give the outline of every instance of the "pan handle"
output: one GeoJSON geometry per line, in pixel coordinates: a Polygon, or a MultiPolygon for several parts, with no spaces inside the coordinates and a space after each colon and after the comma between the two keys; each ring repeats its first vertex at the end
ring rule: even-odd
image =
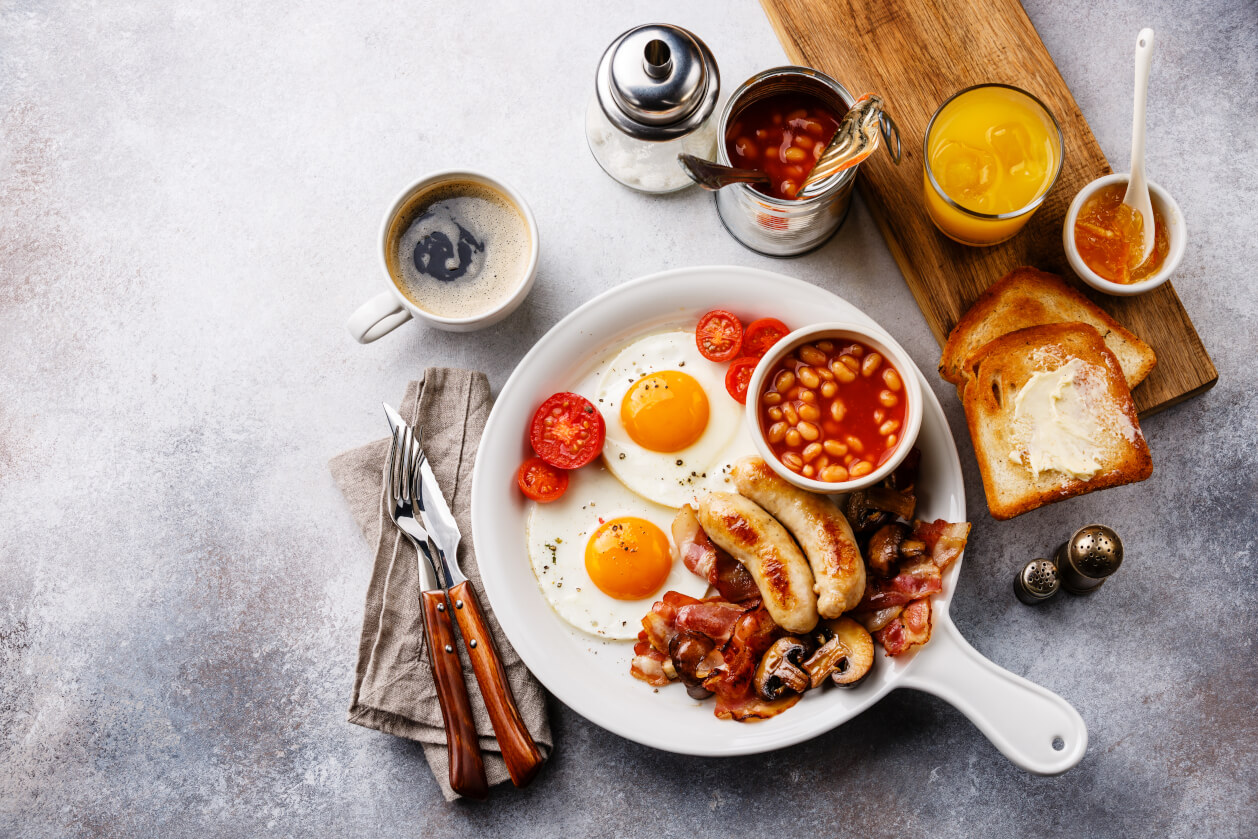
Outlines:
{"type": "Polygon", "coordinates": [[[916,655],[899,684],[938,696],[958,709],[1013,763],[1026,770],[1041,775],[1055,775],[1065,772],[1080,762],[1087,747],[1087,728],[1078,711],[1058,695],[998,666],[983,656],[966,641],[948,616],[935,614],[933,638],[916,655]]]}

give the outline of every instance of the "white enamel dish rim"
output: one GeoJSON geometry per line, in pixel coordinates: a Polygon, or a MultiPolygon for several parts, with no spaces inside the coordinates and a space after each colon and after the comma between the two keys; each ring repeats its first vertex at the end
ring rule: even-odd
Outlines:
{"type": "MultiPolygon", "coordinates": [[[[633,643],[603,641],[569,626],[550,609],[534,576],[525,547],[526,502],[515,486],[514,471],[528,454],[527,426],[537,405],[550,394],[572,387],[609,349],[630,338],[671,326],[691,328],[701,314],[713,308],[727,308],[742,317],[777,317],[793,327],[824,320],[850,321],[870,328],[898,347],[893,338],[860,310],[825,289],[780,274],[746,267],[710,266],[669,270],[626,282],[583,304],[548,331],[523,358],[498,396],[484,430],[473,475],[472,501],[473,539],[485,590],[498,620],[521,659],[551,694],[590,721],[629,740],[679,754],[727,756],[766,752],[811,739],[855,717],[896,687],[914,687],[942,696],[965,713],[1009,759],[1036,773],[1055,774],[1077,763],[1086,747],[1086,729],[1075,711],[1059,697],[984,660],[953,628],[947,609],[963,563],[959,559],[944,575],[944,593],[933,596],[934,638],[919,652],[893,659],[879,653],[874,671],[858,688],[810,691],[797,706],[770,720],[745,724],[715,718],[712,700],[694,702],[678,684],[656,690],[628,675],[633,643]],[[1065,740],[1063,749],[1046,750],[1049,738],[1065,740]]],[[[927,519],[965,520],[965,498],[960,460],[941,406],[917,368],[925,408],[917,444],[922,451],[918,514],[927,519]]]]}

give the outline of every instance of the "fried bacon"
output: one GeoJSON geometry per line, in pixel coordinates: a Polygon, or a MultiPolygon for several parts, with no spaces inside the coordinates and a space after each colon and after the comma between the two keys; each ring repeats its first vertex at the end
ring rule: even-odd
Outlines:
{"type": "Polygon", "coordinates": [[[739,620],[723,654],[724,662],[703,684],[717,696],[715,713],[719,718],[740,720],[763,719],[781,713],[798,701],[798,696],[768,702],[755,695],[753,685],[755,670],[761,658],[774,641],[786,634],[772,619],[762,605],[753,610],[747,611],[739,620]]]}
{"type": "Polygon", "coordinates": [[[668,685],[670,680],[665,671],[664,666],[667,657],[655,650],[647,639],[647,632],[639,632],[639,639],[634,648],[635,655],[631,664],[631,675],[656,687],[668,685]]]}
{"type": "Polygon", "coordinates": [[[886,656],[897,656],[929,641],[932,627],[932,609],[929,597],[913,601],[903,608],[899,616],[892,620],[881,629],[873,633],[874,639],[883,645],[886,656]]]}
{"type": "Polygon", "coordinates": [[[746,610],[742,605],[731,603],[719,598],[714,598],[694,604],[681,606],[677,611],[674,624],[676,629],[706,636],[716,643],[718,647],[723,646],[733,634],[737,623],[746,610]]]}
{"type": "Polygon", "coordinates": [[[950,523],[940,519],[930,523],[919,521],[914,523],[913,537],[924,542],[932,560],[939,569],[944,569],[962,555],[967,542],[971,524],[967,522],[950,523]]]}

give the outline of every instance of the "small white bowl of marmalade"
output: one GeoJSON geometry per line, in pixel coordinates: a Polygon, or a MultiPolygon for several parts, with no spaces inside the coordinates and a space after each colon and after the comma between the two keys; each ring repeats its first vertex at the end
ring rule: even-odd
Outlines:
{"type": "Polygon", "coordinates": [[[1178,267],[1186,250],[1187,228],[1179,207],[1167,191],[1152,181],[1148,181],[1155,219],[1155,243],[1152,253],[1142,262],[1138,257],[1143,244],[1141,222],[1136,212],[1122,203],[1130,175],[1123,173],[1100,177],[1081,189],[1068,209],[1063,226],[1063,246],[1069,262],[1079,278],[1092,287],[1107,294],[1122,296],[1142,294],[1165,283],[1178,267]]]}

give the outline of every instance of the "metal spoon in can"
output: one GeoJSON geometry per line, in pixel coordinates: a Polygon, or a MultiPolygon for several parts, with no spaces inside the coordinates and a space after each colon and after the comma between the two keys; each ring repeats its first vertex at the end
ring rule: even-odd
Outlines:
{"type": "Polygon", "coordinates": [[[730,167],[689,154],[683,153],[678,155],[679,164],[691,179],[703,189],[715,191],[735,183],[770,183],[768,175],[762,171],[730,167]]]}

